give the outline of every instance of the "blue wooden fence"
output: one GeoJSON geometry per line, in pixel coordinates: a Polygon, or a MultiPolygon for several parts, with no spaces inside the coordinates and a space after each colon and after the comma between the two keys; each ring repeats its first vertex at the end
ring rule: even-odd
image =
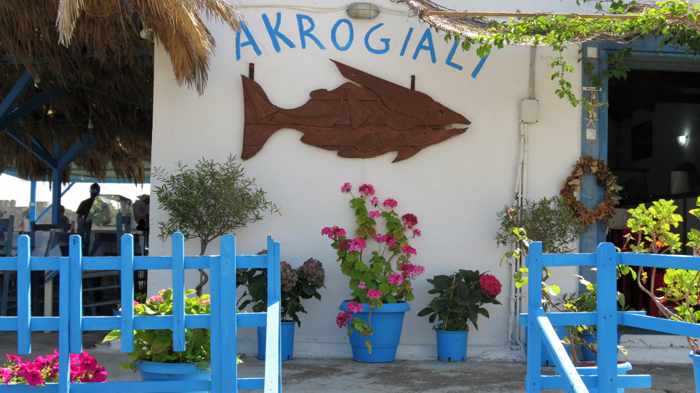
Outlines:
{"type": "Polygon", "coordinates": [[[23,234],[17,241],[17,256],[0,258],[0,270],[17,271],[17,316],[0,317],[0,331],[17,332],[17,352],[22,355],[31,354],[31,331],[58,331],[59,383],[37,388],[21,385],[0,385],[0,393],[125,393],[209,391],[213,393],[234,393],[240,390],[262,390],[266,393],[282,393],[280,318],[281,283],[280,262],[280,244],[267,237],[267,254],[253,256],[237,255],[235,236],[227,235],[222,237],[220,255],[191,257],[185,256],[183,234],[177,233],[172,236],[172,257],[134,256],[133,235],[127,234],[121,238],[121,255],[116,257],[82,257],[81,236],[71,235],[69,243],[69,256],[36,258],[30,255],[30,238],[23,234]],[[185,351],[185,332],[186,328],[205,328],[211,330],[211,381],[157,381],[139,382],[69,383],[69,353],[82,353],[82,332],[121,329],[121,352],[133,351],[133,330],[168,329],[172,331],[174,351],[185,351]],[[134,316],[133,270],[168,270],[172,271],[173,307],[172,315],[158,316],[134,316]],[[82,316],[82,271],[117,270],[121,272],[121,316],[82,316]],[[240,328],[254,328],[267,325],[266,356],[264,378],[240,378],[237,374],[237,333],[240,328]],[[236,269],[268,269],[268,306],[266,313],[236,313],[236,269]],[[31,316],[31,271],[48,271],[59,270],[60,295],[58,316],[31,316]],[[186,269],[209,269],[211,278],[211,314],[195,315],[185,314],[184,276],[186,269]]]}
{"type": "Polygon", "coordinates": [[[527,325],[527,364],[526,389],[528,393],[540,392],[544,389],[564,389],[568,392],[587,393],[591,387],[602,393],[614,393],[619,388],[651,388],[651,379],[650,375],[617,375],[617,356],[618,326],[622,325],[678,335],[700,338],[700,324],[696,324],[647,316],[642,312],[618,312],[617,307],[617,265],[623,265],[695,270],[700,270],[700,257],[680,255],[658,255],[617,252],[613,244],[601,242],[595,253],[565,254],[545,254],[539,241],[530,246],[526,262],[528,267],[528,313],[521,318],[527,325]],[[597,312],[545,312],[542,306],[542,274],[544,267],[561,267],[566,266],[595,266],[597,270],[597,312]],[[580,376],[555,330],[554,326],[571,326],[588,325],[597,327],[597,375],[580,376]],[[543,344],[553,356],[558,375],[541,375],[541,349],[543,344]]]}

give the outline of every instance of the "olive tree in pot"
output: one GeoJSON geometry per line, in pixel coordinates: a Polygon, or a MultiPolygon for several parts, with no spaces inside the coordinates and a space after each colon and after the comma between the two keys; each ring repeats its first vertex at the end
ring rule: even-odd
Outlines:
{"type": "Polygon", "coordinates": [[[479,315],[489,318],[489,311],[482,306],[486,304],[501,304],[496,298],[501,291],[501,283],[495,276],[470,270],[460,270],[452,275],[438,275],[427,281],[434,286],[428,293],[435,296],[428,306],[421,310],[418,315],[428,317],[429,322],[434,324],[437,335],[437,342],[438,360],[443,361],[465,361],[467,354],[467,346],[469,323],[478,329],[477,322],[479,315]]]}
{"type": "MultiPolygon", "coordinates": [[[[200,255],[204,255],[210,242],[227,233],[231,233],[247,225],[261,220],[265,214],[278,212],[276,205],[268,200],[265,191],[256,186],[254,179],[247,177],[243,167],[234,156],[230,156],[227,160],[223,162],[202,158],[192,167],[179,162],[176,173],[167,173],[158,167],[154,172],[158,184],[153,189],[161,209],[169,215],[168,220],[160,223],[160,236],[164,239],[177,231],[182,232],[186,239],[199,239],[200,247],[200,255]]],[[[204,287],[208,281],[208,275],[204,269],[200,269],[200,279],[195,291],[200,296],[204,287]]]]}
{"type": "MultiPolygon", "coordinates": [[[[309,258],[302,265],[295,269],[286,261],[281,262],[281,287],[282,292],[281,315],[281,330],[282,342],[281,355],[283,360],[291,360],[294,356],[294,347],[295,325],[301,326],[300,313],[308,313],[301,302],[313,298],[321,300],[319,289],[324,288],[325,272],[321,262],[313,258],[309,258]]],[[[267,271],[262,269],[251,269],[239,272],[237,282],[238,286],[245,286],[245,291],[239,299],[238,310],[243,310],[250,305],[254,312],[265,312],[267,305],[267,271]]],[[[265,360],[265,344],[266,340],[265,327],[257,329],[258,341],[258,359],[265,360]]]]}

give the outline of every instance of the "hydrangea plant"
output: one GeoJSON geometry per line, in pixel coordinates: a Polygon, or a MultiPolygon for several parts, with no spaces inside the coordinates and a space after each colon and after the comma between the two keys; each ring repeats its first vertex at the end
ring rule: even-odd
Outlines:
{"type": "MultiPolygon", "coordinates": [[[[32,386],[40,386],[46,383],[57,383],[59,370],[59,354],[57,350],[50,354],[38,356],[33,360],[12,354],[5,354],[6,361],[0,369],[0,378],[3,384],[28,384],[32,386]]],[[[108,374],[106,370],[96,359],[86,352],[78,354],[70,354],[70,378],[71,382],[102,382],[106,381],[108,374]]]]}
{"type": "MultiPolygon", "coordinates": [[[[281,261],[281,281],[282,299],[281,316],[283,321],[292,321],[301,326],[299,313],[307,313],[301,301],[313,298],[321,300],[319,289],[324,288],[325,272],[321,262],[313,258],[309,258],[299,267],[295,269],[286,261],[281,261]]],[[[247,306],[252,305],[252,310],[256,312],[264,312],[267,307],[267,274],[265,269],[250,269],[239,274],[237,283],[246,287],[244,294],[239,299],[239,310],[244,310],[247,306]]]]}
{"type": "Polygon", "coordinates": [[[397,210],[398,200],[391,198],[380,200],[371,184],[363,184],[358,187],[358,194],[354,194],[351,183],[344,183],[340,191],[351,196],[349,204],[355,215],[356,227],[354,234],[350,235],[346,229],[338,226],[331,226],[323,228],[321,233],[331,241],[331,245],[336,251],[342,273],[348,277],[351,300],[347,307],[348,311],[342,311],[335,317],[338,327],[347,327],[350,334],[352,330],[369,337],[373,334],[371,326],[363,320],[353,316],[362,310],[362,304],[368,304],[371,309],[381,308],[383,304],[410,301],[414,299],[412,281],[424,272],[424,267],[411,261],[418,251],[411,245],[412,240],[422,234],[418,226],[418,219],[413,213],[399,214],[397,210]]]}
{"type": "MultiPolygon", "coordinates": [[[[193,363],[202,368],[208,367],[210,356],[210,333],[208,329],[186,329],[185,334],[186,346],[184,352],[177,352],[173,350],[171,330],[136,330],[134,334],[134,342],[133,351],[129,355],[129,361],[123,367],[133,369],[139,361],[149,361],[167,363],[193,363]]],[[[172,315],[173,305],[172,289],[162,289],[157,294],[150,297],[143,303],[134,301],[134,315],[141,316],[172,315]]],[[[195,289],[185,290],[185,314],[209,314],[211,305],[209,293],[197,297],[195,289]]],[[[119,330],[111,330],[103,340],[103,342],[109,342],[119,339],[121,335],[119,330]]]]}

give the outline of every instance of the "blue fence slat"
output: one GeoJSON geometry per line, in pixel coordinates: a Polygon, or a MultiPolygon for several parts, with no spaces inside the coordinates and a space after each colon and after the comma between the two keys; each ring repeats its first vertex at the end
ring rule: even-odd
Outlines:
{"type": "Polygon", "coordinates": [[[596,264],[596,255],[592,253],[572,253],[568,254],[543,254],[542,257],[544,267],[553,267],[576,266],[591,266],[596,264]]]}
{"type": "Polygon", "coordinates": [[[19,355],[28,355],[31,351],[31,276],[30,265],[31,253],[30,238],[26,235],[22,235],[18,238],[17,251],[17,294],[16,298],[17,306],[17,347],[19,355]]]}
{"type": "Polygon", "coordinates": [[[129,353],[133,351],[134,309],[134,290],[133,286],[134,278],[134,242],[133,235],[126,234],[121,237],[120,258],[121,265],[120,278],[121,319],[120,330],[121,335],[120,340],[120,348],[121,352],[129,353]]]}
{"type": "Polygon", "coordinates": [[[31,271],[55,271],[59,270],[60,265],[63,261],[67,261],[69,259],[66,257],[31,257],[31,271]]]}
{"type": "Polygon", "coordinates": [[[185,352],[185,297],[184,293],[185,289],[184,282],[185,274],[184,237],[182,233],[176,231],[171,238],[172,246],[172,272],[173,322],[172,329],[173,350],[177,352],[185,352]]]}
{"type": "Polygon", "coordinates": [[[684,255],[649,254],[636,253],[619,253],[619,264],[634,266],[638,266],[662,268],[668,269],[669,268],[675,269],[698,270],[700,265],[700,257],[684,255]]]}
{"type": "Polygon", "coordinates": [[[526,391],[529,393],[539,393],[541,390],[540,373],[542,340],[539,327],[535,317],[543,313],[541,300],[542,282],[542,242],[535,242],[530,245],[526,259],[526,263],[528,268],[528,311],[530,315],[527,326],[527,358],[526,391]]]}
{"type": "Polygon", "coordinates": [[[237,313],[237,322],[238,328],[253,328],[266,326],[266,312],[247,312],[245,313],[237,313]]]}
{"type": "Polygon", "coordinates": [[[266,345],[265,380],[264,389],[266,393],[276,393],[281,391],[281,355],[279,349],[281,346],[280,322],[281,302],[281,283],[279,253],[279,247],[269,236],[267,240],[268,260],[268,281],[267,285],[268,295],[266,331],[266,345]]]}
{"type": "Polygon", "coordinates": [[[238,378],[238,390],[262,390],[264,387],[264,378],[238,378]]]}
{"type": "MultiPolygon", "coordinates": [[[[559,374],[564,377],[567,383],[565,387],[567,392],[578,393],[588,393],[589,391],[577,371],[572,361],[568,356],[568,354],[554,328],[546,316],[542,315],[537,317],[537,321],[538,327],[541,331],[544,337],[544,342],[547,349],[552,356],[559,374]]],[[[538,378],[541,385],[541,377],[538,378]]]]}
{"type": "Polygon", "coordinates": [[[222,288],[222,274],[219,261],[213,261],[210,270],[210,289],[211,295],[210,304],[211,314],[210,329],[211,355],[210,359],[211,365],[211,393],[223,393],[222,389],[223,377],[220,366],[222,359],[222,349],[220,346],[222,334],[221,317],[221,305],[222,299],[220,295],[222,288]]]}
{"type": "Polygon", "coordinates": [[[612,243],[601,243],[597,249],[597,305],[598,318],[597,325],[597,361],[599,378],[598,385],[599,390],[605,392],[615,391],[617,375],[617,295],[617,284],[616,251],[612,243]]]}
{"type": "Polygon", "coordinates": [[[71,235],[69,241],[70,275],[70,328],[69,332],[70,338],[70,352],[75,354],[82,353],[82,259],[82,244],[80,236],[76,235],[71,235]]]}
{"type": "MultiPolygon", "coordinates": [[[[72,264],[70,260],[66,260],[59,266],[59,324],[58,333],[59,341],[58,345],[59,349],[59,364],[58,387],[57,393],[68,393],[70,388],[70,340],[69,336],[71,325],[70,323],[72,294],[71,287],[71,272],[72,264]]],[[[75,246],[71,243],[75,242],[72,237],[69,241],[69,252],[72,253],[75,246]]]]}
{"type": "Polygon", "coordinates": [[[237,384],[237,350],[236,346],[237,330],[236,307],[236,238],[232,235],[226,235],[221,238],[220,247],[220,258],[219,267],[221,270],[221,285],[219,295],[221,297],[219,314],[222,316],[220,320],[222,337],[221,336],[222,354],[220,369],[223,377],[221,383],[222,392],[230,392],[234,391],[237,384]]]}
{"type": "Polygon", "coordinates": [[[266,269],[268,265],[267,262],[267,255],[237,255],[237,269],[266,269]]]}
{"type": "MultiPolygon", "coordinates": [[[[618,388],[643,389],[651,388],[651,375],[622,375],[618,377],[618,388]]],[[[560,389],[564,389],[568,386],[568,382],[564,377],[560,376],[547,375],[542,377],[542,388],[546,390],[560,389]]],[[[590,391],[591,388],[597,388],[598,380],[598,375],[580,375],[581,378],[590,391]]]]}
{"type": "Polygon", "coordinates": [[[176,381],[118,381],[98,383],[93,383],[75,384],[71,385],[71,393],[93,393],[97,390],[101,393],[157,393],[161,392],[182,393],[200,391],[209,391],[211,386],[210,381],[202,380],[180,380],[176,381]]]}

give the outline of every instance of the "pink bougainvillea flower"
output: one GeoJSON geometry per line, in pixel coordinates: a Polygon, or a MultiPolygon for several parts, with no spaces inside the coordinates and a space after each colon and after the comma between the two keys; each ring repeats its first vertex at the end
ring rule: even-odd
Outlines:
{"type": "Polygon", "coordinates": [[[359,303],[355,301],[352,301],[347,304],[347,308],[349,312],[353,314],[358,313],[362,311],[362,305],[359,303]]]}
{"type": "Polygon", "coordinates": [[[381,298],[382,294],[382,293],[380,290],[376,289],[369,289],[367,294],[370,299],[377,299],[381,298]]]}
{"type": "Polygon", "coordinates": [[[387,198],[383,203],[383,205],[385,208],[392,209],[396,208],[398,206],[398,202],[395,199],[391,198],[387,198]]]}
{"type": "Polygon", "coordinates": [[[341,192],[343,193],[347,193],[351,192],[352,188],[351,184],[348,181],[341,186],[341,192]]]}
{"type": "Polygon", "coordinates": [[[359,190],[360,194],[364,197],[369,197],[374,195],[375,191],[374,187],[370,184],[362,184],[359,188],[359,190]]]}
{"type": "Polygon", "coordinates": [[[392,273],[388,278],[388,283],[392,285],[397,286],[401,285],[404,281],[404,276],[400,273],[392,273]]]}
{"type": "Polygon", "coordinates": [[[420,237],[422,235],[422,231],[420,229],[416,228],[414,229],[413,230],[413,235],[414,239],[416,237],[420,237]]]}
{"type": "Polygon", "coordinates": [[[366,247],[366,242],[364,238],[358,237],[351,240],[348,249],[351,252],[363,252],[366,247]]]}
{"type": "Polygon", "coordinates": [[[148,299],[149,302],[154,303],[159,303],[163,302],[163,297],[160,295],[157,294],[152,296],[148,299]]]}
{"type": "Polygon", "coordinates": [[[12,370],[8,368],[0,368],[0,379],[1,377],[3,383],[8,384],[10,381],[14,376],[14,374],[12,370]]]}
{"type": "Polygon", "coordinates": [[[402,221],[407,228],[412,228],[416,225],[418,224],[418,220],[416,216],[413,214],[409,213],[402,215],[402,221]]]}
{"type": "Polygon", "coordinates": [[[485,274],[480,277],[479,281],[481,289],[487,294],[492,297],[496,297],[501,292],[502,288],[501,282],[494,276],[489,274],[485,274]]]}
{"type": "Polygon", "coordinates": [[[345,327],[352,318],[352,314],[348,312],[342,311],[340,312],[339,312],[336,318],[336,323],[339,328],[345,327]]]}
{"type": "Polygon", "coordinates": [[[7,361],[7,362],[11,363],[22,364],[24,360],[23,360],[21,356],[14,354],[6,354],[5,357],[7,361]]]}
{"type": "Polygon", "coordinates": [[[373,210],[369,212],[369,217],[373,219],[376,219],[380,217],[381,216],[381,212],[377,210],[373,210]]]}
{"type": "Polygon", "coordinates": [[[407,255],[416,255],[417,253],[416,249],[407,244],[403,244],[401,248],[403,253],[407,255]]]}
{"type": "Polygon", "coordinates": [[[379,205],[379,198],[375,196],[373,198],[372,196],[370,203],[373,205],[371,206],[375,206],[375,207],[379,205]]]}
{"type": "Polygon", "coordinates": [[[30,386],[36,386],[43,385],[45,382],[41,372],[41,369],[37,367],[32,364],[28,364],[20,368],[17,372],[17,376],[25,379],[30,386]]]}
{"type": "Polygon", "coordinates": [[[364,281],[360,281],[358,284],[358,288],[361,289],[367,289],[367,286],[365,282],[364,281]]]}

